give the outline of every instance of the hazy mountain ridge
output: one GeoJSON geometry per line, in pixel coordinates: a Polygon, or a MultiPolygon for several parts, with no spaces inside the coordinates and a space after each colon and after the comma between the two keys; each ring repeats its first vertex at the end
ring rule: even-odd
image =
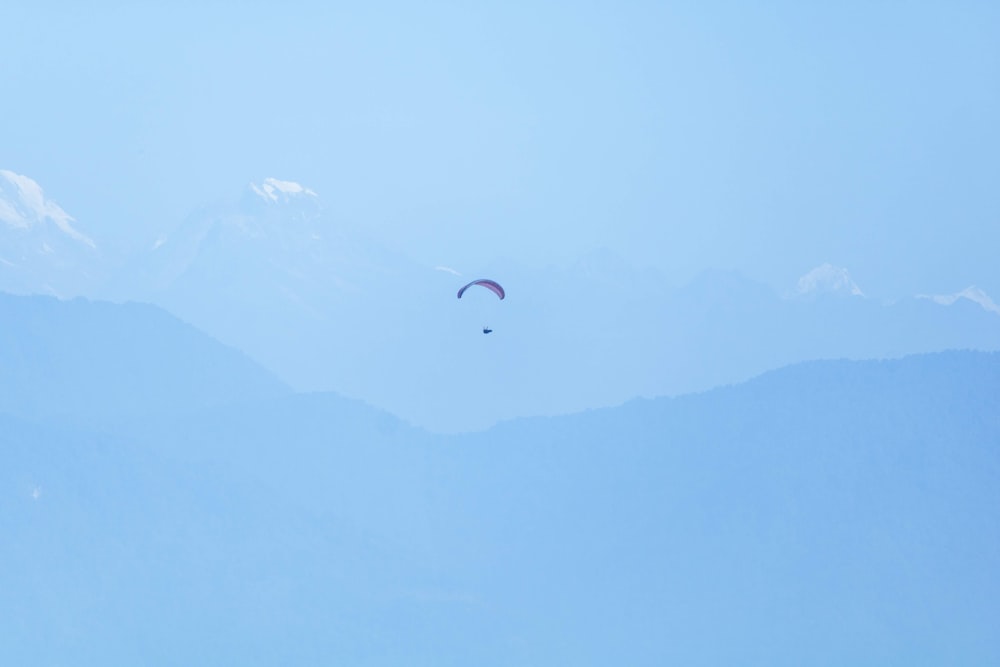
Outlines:
{"type": "Polygon", "coordinates": [[[597,250],[564,267],[537,268],[501,258],[482,266],[464,266],[460,257],[442,257],[439,266],[423,266],[367,234],[361,222],[340,219],[317,192],[295,182],[270,178],[249,185],[239,198],[197,209],[174,230],[116,269],[114,280],[92,294],[156,303],[222,341],[245,352],[298,390],[331,391],[369,402],[426,428],[447,433],[481,428],[518,416],[572,413],[584,408],[617,405],[636,396],[675,395],[745,380],[769,369],[814,358],[880,358],[950,349],[1000,350],[1000,319],[990,295],[978,289],[884,301],[869,294],[844,267],[824,263],[779,290],[732,271],[707,271],[678,287],[652,269],[636,269],[608,250],[597,250]],[[480,275],[501,279],[509,296],[501,303],[453,298],[459,286],[480,275]],[[485,340],[479,332],[486,325],[495,331],[485,340]]]}
{"type": "Polygon", "coordinates": [[[155,306],[134,303],[116,304],[83,300],[62,301],[49,297],[0,295],[0,343],[0,412],[36,418],[68,417],[89,419],[116,418],[131,414],[162,414],[286,394],[290,389],[243,354],[224,345],[155,306]]]}
{"type": "MultiPolygon", "coordinates": [[[[464,558],[479,564],[455,563],[456,568],[506,568],[522,577],[495,580],[496,593],[514,609],[527,598],[581,610],[565,637],[603,637],[616,647],[635,646],[630,658],[651,664],[671,658],[694,664],[843,664],[874,659],[863,649],[877,638],[888,650],[877,659],[936,663],[954,649],[968,662],[986,665],[1000,650],[984,621],[998,611],[981,593],[999,589],[992,571],[1000,537],[996,528],[1000,471],[1000,355],[955,352],[879,362],[832,361],[794,365],[742,384],[678,398],[635,401],[621,407],[556,418],[515,420],[479,435],[456,437],[447,479],[459,489],[452,498],[464,558]],[[596,604],[596,600],[629,599],[627,621],[620,606],[596,604]],[[484,555],[473,546],[485,542],[492,548],[484,555]]],[[[608,645],[596,639],[586,645],[610,660],[608,645]]],[[[540,611],[534,622],[548,629],[560,628],[540,611]]]]}
{"type": "MultiPolygon", "coordinates": [[[[179,657],[256,664],[336,658],[358,664],[501,664],[535,662],[743,664],[844,664],[873,659],[866,649],[877,636],[881,662],[957,661],[985,665],[1000,656],[991,621],[998,612],[1000,433],[1000,353],[951,352],[878,362],[814,361],[774,371],[742,384],[675,398],[646,399],[563,417],[514,420],[478,434],[445,437],[428,435],[379,410],[332,395],[277,393],[191,409],[142,392],[123,407],[113,384],[105,395],[95,390],[93,409],[110,411],[99,433],[42,422],[44,411],[21,406],[34,423],[0,415],[4,444],[0,516],[14,548],[7,550],[0,659],[99,664],[175,664],[179,657]],[[128,414],[146,411],[160,416],[136,421],[128,414]]],[[[41,308],[129,311],[117,306],[26,297],[15,302],[41,308]]],[[[197,377],[198,368],[164,363],[148,371],[154,385],[165,372],[197,377]]],[[[50,359],[44,352],[24,359],[24,377],[41,375],[50,359]]],[[[212,345],[205,366],[232,352],[212,345]]],[[[166,327],[167,338],[188,336],[187,328],[166,327]]],[[[161,342],[162,351],[187,349],[161,342]]]]}

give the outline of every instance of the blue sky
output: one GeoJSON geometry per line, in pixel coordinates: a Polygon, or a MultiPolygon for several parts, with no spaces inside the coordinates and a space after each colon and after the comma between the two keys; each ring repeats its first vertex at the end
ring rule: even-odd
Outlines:
{"type": "Polygon", "coordinates": [[[302,182],[318,192],[344,223],[367,228],[427,263],[479,267],[500,256],[536,264],[564,264],[595,248],[610,248],[635,265],[654,266],[678,283],[707,268],[736,269],[781,288],[823,261],[846,266],[868,294],[887,297],[956,290],[973,283],[1000,294],[995,247],[1000,246],[1000,10],[994,3],[480,3],[291,4],[213,3],[169,9],[122,3],[23,5],[6,11],[0,84],[8,101],[0,112],[2,167],[32,176],[84,226],[138,245],[171,228],[198,205],[236,195],[249,181],[270,176],[302,182]]]}

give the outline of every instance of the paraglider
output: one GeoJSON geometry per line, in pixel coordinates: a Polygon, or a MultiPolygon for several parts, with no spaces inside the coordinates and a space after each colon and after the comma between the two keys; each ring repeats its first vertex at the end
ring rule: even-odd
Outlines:
{"type": "Polygon", "coordinates": [[[478,279],[467,284],[460,289],[457,294],[457,298],[461,299],[466,290],[473,286],[481,286],[493,292],[502,300],[505,298],[505,292],[503,287],[498,283],[489,279],[478,279]]]}
{"type": "MultiPolygon", "coordinates": [[[[492,292],[502,301],[505,297],[505,290],[500,284],[495,281],[488,279],[477,279],[463,286],[457,293],[457,298],[461,299],[464,293],[471,287],[476,286],[480,286],[492,292]]],[[[484,326],[482,330],[483,335],[492,333],[493,329],[488,326],[484,326]]]]}

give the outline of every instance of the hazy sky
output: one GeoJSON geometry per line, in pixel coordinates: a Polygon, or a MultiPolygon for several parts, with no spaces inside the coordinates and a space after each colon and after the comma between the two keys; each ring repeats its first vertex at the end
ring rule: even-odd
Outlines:
{"type": "Polygon", "coordinates": [[[4,9],[0,66],[0,167],[32,176],[89,232],[144,244],[204,203],[237,196],[249,181],[270,176],[302,182],[315,190],[344,223],[367,227],[428,263],[473,266],[500,255],[534,263],[565,263],[594,248],[609,247],[632,263],[657,267],[679,282],[706,268],[738,269],[775,285],[792,285],[798,276],[824,261],[847,267],[867,293],[884,296],[957,290],[973,283],[1000,294],[1000,40],[1000,5],[994,2],[673,2],[504,2],[489,3],[314,3],[195,3],[169,10],[138,3],[26,3],[4,9]]]}

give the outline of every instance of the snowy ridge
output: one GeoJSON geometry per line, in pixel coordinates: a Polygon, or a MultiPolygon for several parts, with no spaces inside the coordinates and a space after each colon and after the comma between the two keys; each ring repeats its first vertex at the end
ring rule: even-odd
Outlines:
{"type": "Polygon", "coordinates": [[[974,286],[970,286],[954,294],[946,295],[917,295],[917,298],[926,299],[930,300],[940,305],[949,306],[962,299],[974,302],[980,306],[985,310],[1000,315],[1000,308],[984,290],[974,286]]]}
{"type": "Polygon", "coordinates": [[[824,263],[799,278],[796,292],[796,296],[806,296],[827,293],[864,297],[864,293],[852,279],[847,269],[834,266],[828,263],[824,263]]]}
{"type": "Polygon", "coordinates": [[[74,228],[72,224],[75,220],[56,203],[46,198],[43,190],[39,184],[29,177],[7,170],[0,170],[0,220],[10,228],[27,230],[40,225],[44,226],[47,221],[51,222],[65,235],[92,248],[96,248],[94,241],[74,228]]]}
{"type": "Polygon", "coordinates": [[[262,184],[258,185],[254,183],[250,183],[251,190],[262,199],[269,203],[287,202],[292,198],[298,196],[304,196],[317,197],[317,194],[312,190],[292,181],[284,181],[269,177],[264,180],[262,184]]]}

